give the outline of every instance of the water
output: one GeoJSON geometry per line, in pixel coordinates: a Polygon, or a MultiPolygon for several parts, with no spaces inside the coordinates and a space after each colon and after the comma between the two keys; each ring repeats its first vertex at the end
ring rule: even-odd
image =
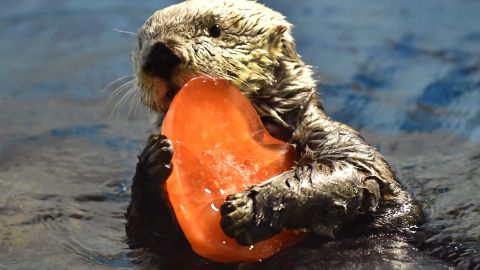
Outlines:
{"type": "MultiPolygon", "coordinates": [[[[169,5],[175,1],[89,1],[3,0],[0,15],[0,269],[83,269],[142,268],[207,269],[222,268],[183,254],[176,258],[158,258],[138,250],[130,251],[125,243],[123,214],[129,201],[129,189],[136,159],[144,140],[151,131],[148,112],[125,102],[115,109],[114,102],[106,102],[116,84],[101,91],[108,83],[131,72],[128,54],[136,42],[134,37],[113,31],[117,29],[135,31],[154,10],[169,5]]],[[[405,185],[422,203],[428,219],[426,226],[454,240],[477,245],[480,241],[480,65],[480,2],[472,0],[448,1],[327,1],[305,0],[301,4],[286,0],[263,1],[285,14],[294,23],[298,49],[308,64],[313,65],[323,81],[322,94],[326,110],[335,118],[361,130],[367,140],[384,153],[405,185]]],[[[300,247],[260,265],[240,265],[240,269],[309,269],[328,267],[339,269],[447,269],[444,263],[421,252],[396,235],[349,239],[328,243],[319,248],[300,247]]]]}

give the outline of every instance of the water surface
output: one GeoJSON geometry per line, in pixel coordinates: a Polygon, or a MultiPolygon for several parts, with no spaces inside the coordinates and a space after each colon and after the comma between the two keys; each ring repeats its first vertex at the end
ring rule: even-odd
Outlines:
{"type": "MultiPolygon", "coordinates": [[[[176,1],[104,1],[2,0],[0,19],[0,269],[87,269],[138,268],[215,269],[220,267],[188,257],[156,258],[139,250],[130,250],[125,243],[123,214],[129,201],[129,188],[137,156],[152,127],[149,112],[126,100],[116,107],[119,97],[107,103],[112,91],[127,80],[121,81],[101,91],[109,82],[131,73],[128,53],[135,47],[136,38],[112,29],[135,31],[152,12],[176,1]]],[[[480,2],[471,0],[403,1],[301,1],[273,0],[263,2],[285,14],[295,25],[294,33],[299,50],[308,64],[314,66],[322,85],[320,89],[326,109],[334,118],[358,128],[369,142],[379,148],[397,171],[402,182],[421,202],[427,216],[427,226],[439,233],[437,237],[449,236],[452,240],[477,245],[480,241],[480,75],[480,2]]],[[[354,269],[446,269],[448,265],[423,253],[399,236],[374,236],[330,242],[319,248],[300,247],[259,265],[240,265],[239,269],[354,269]]]]}

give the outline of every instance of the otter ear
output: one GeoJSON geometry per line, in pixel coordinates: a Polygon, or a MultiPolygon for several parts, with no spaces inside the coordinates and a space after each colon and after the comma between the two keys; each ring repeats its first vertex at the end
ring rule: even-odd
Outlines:
{"type": "Polygon", "coordinates": [[[271,51],[274,52],[277,57],[284,57],[297,58],[298,56],[296,52],[295,44],[293,38],[290,33],[289,26],[285,25],[280,25],[275,27],[270,31],[269,40],[269,44],[271,44],[271,51]]]}
{"type": "Polygon", "coordinates": [[[267,43],[270,50],[271,51],[273,52],[275,56],[280,57],[282,53],[282,42],[284,34],[285,33],[287,32],[288,28],[289,27],[282,25],[278,25],[280,26],[276,26],[269,30],[267,43]]]}
{"type": "Polygon", "coordinates": [[[284,34],[288,29],[288,27],[284,25],[279,25],[281,26],[276,26],[276,29],[279,36],[280,34],[280,36],[284,34]]]}
{"type": "Polygon", "coordinates": [[[282,42],[282,49],[283,55],[289,58],[295,59],[299,59],[299,57],[296,51],[296,47],[294,42],[293,39],[283,39],[282,42]]]}
{"type": "Polygon", "coordinates": [[[270,44],[274,44],[280,42],[285,32],[287,32],[288,28],[289,27],[282,25],[278,25],[280,26],[275,26],[271,29],[269,31],[268,35],[270,44]]]}

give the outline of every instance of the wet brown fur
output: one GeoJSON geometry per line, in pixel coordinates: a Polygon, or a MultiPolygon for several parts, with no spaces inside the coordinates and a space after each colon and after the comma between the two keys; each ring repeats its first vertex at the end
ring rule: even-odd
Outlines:
{"type": "MultiPolygon", "coordinates": [[[[282,15],[255,2],[246,0],[214,0],[210,1],[190,0],[155,13],[139,31],[139,46],[132,56],[141,94],[146,105],[163,115],[175,93],[191,74],[203,74],[230,80],[249,98],[271,134],[294,145],[299,158],[294,168],[261,184],[253,186],[247,190],[229,195],[221,209],[222,219],[221,225],[226,234],[234,238],[241,244],[248,245],[268,238],[285,228],[300,229],[333,238],[352,233],[407,231],[421,220],[421,211],[414,199],[399,183],[390,167],[380,153],[370,145],[352,128],[329,118],[324,111],[311,69],[296,52],[294,41],[290,33],[291,27],[282,15]],[[158,41],[165,42],[182,60],[182,64],[176,67],[171,78],[163,78],[164,86],[158,86],[158,78],[146,74],[142,69],[142,64],[151,47],[158,41]],[[223,27],[223,35],[217,39],[208,36],[208,28],[216,23],[223,27]],[[160,88],[164,93],[159,101],[155,98],[160,88]]],[[[127,215],[127,233],[134,244],[135,238],[150,242],[161,241],[151,236],[156,231],[152,224],[169,219],[168,207],[159,207],[162,200],[158,194],[171,170],[170,159],[173,151],[167,139],[161,136],[151,139],[141,156],[132,188],[132,200],[127,215]]]]}

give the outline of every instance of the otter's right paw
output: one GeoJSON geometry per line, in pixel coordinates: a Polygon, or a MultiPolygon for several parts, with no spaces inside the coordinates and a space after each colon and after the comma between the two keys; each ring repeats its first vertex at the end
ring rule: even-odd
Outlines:
{"type": "Polygon", "coordinates": [[[172,170],[171,159],[173,155],[173,148],[171,142],[163,135],[152,135],[148,140],[147,144],[142,152],[138,158],[139,159],[138,164],[137,170],[140,169],[142,170],[143,174],[147,179],[144,180],[149,183],[154,183],[161,184],[167,180],[170,175],[172,170]]]}

